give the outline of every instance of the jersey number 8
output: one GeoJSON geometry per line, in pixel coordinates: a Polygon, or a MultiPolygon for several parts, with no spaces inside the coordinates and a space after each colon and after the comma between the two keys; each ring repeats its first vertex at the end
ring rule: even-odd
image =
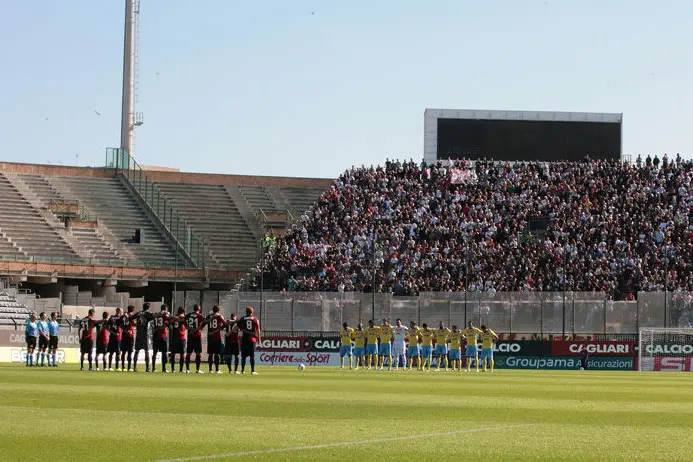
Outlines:
{"type": "Polygon", "coordinates": [[[253,323],[251,319],[247,319],[246,322],[246,330],[248,331],[252,331],[253,329],[253,323]]]}

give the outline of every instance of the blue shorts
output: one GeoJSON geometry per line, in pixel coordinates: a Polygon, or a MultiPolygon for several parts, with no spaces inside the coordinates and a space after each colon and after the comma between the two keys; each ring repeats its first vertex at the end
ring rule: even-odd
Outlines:
{"type": "Polygon", "coordinates": [[[368,344],[366,347],[366,354],[369,355],[377,355],[378,353],[378,345],[376,344],[368,344]]]}
{"type": "Polygon", "coordinates": [[[461,358],[461,350],[458,348],[451,348],[449,352],[449,359],[452,360],[460,360],[461,358]]]}
{"type": "Polygon", "coordinates": [[[447,345],[436,345],[435,350],[435,355],[438,356],[442,356],[447,355],[448,351],[447,345]]]}
{"type": "Polygon", "coordinates": [[[421,349],[421,356],[425,358],[431,357],[432,353],[432,346],[422,346],[421,349]]]}
{"type": "Polygon", "coordinates": [[[478,354],[478,350],[477,346],[475,346],[467,345],[466,348],[465,355],[468,357],[476,357],[478,354]]]}
{"type": "Polygon", "coordinates": [[[354,356],[358,357],[362,357],[365,356],[365,352],[364,347],[355,347],[353,351],[354,352],[354,356]]]}
{"type": "Polygon", "coordinates": [[[482,358],[480,359],[493,359],[493,348],[482,348],[480,357],[482,358]]]}
{"type": "Polygon", "coordinates": [[[344,346],[340,346],[340,355],[341,357],[348,356],[352,356],[352,346],[350,345],[342,345],[344,346]]]}
{"type": "Polygon", "coordinates": [[[379,346],[379,355],[387,355],[387,356],[391,355],[391,344],[389,343],[381,343],[379,346]]]}
{"type": "Polygon", "coordinates": [[[407,351],[407,356],[410,357],[419,357],[420,355],[420,351],[418,346],[408,346],[407,351]]]}

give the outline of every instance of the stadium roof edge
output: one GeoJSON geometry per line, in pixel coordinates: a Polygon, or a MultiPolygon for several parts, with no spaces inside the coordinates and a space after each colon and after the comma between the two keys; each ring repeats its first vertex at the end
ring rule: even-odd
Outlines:
{"type": "Polygon", "coordinates": [[[623,119],[623,113],[603,113],[581,112],[549,111],[521,111],[505,110],[453,109],[426,108],[424,112],[424,117],[426,121],[441,119],[505,120],[548,121],[614,123],[622,123],[623,119]]]}
{"type": "MultiPolygon", "coordinates": [[[[327,188],[335,179],[324,178],[248,175],[213,173],[206,173],[148,170],[146,174],[155,181],[165,181],[186,183],[223,184],[273,185],[305,187],[327,188]]],[[[36,174],[54,176],[72,176],[105,177],[112,176],[114,172],[113,168],[99,167],[88,167],[46,164],[37,164],[0,161],[0,172],[36,174]]]]}

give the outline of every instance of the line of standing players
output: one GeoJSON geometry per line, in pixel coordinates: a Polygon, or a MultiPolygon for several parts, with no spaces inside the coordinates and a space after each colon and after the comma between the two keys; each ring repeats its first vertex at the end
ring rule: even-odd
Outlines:
{"type": "Polygon", "coordinates": [[[190,365],[193,353],[195,358],[196,373],[201,374],[202,348],[202,330],[207,328],[207,348],[209,372],[221,373],[220,364],[224,355],[230,373],[238,373],[240,355],[241,374],[245,373],[246,359],[250,362],[251,374],[255,375],[255,345],[261,337],[259,320],[254,315],[254,307],[247,307],[245,316],[238,319],[234,313],[229,320],[224,319],[218,306],[214,306],[211,313],[206,316],[202,314],[200,305],[195,305],[192,312],[188,313],[180,306],[176,315],[170,314],[170,308],[164,304],[159,313],[151,313],[149,304],[145,303],[141,312],[135,312],[135,306],[128,306],[126,314],[118,307],[114,316],[104,312],[100,321],[94,318],[94,309],[90,309],[87,316],[79,321],[80,350],[80,369],[84,370],[85,356],[90,370],[98,370],[100,356],[104,370],[136,371],[140,351],[144,351],[146,372],[156,372],[156,357],[161,354],[161,372],[168,373],[167,366],[171,362],[171,372],[176,373],[176,357],[179,357],[179,373],[190,373],[190,365]],[[153,354],[150,359],[149,348],[151,342],[153,354]]]}

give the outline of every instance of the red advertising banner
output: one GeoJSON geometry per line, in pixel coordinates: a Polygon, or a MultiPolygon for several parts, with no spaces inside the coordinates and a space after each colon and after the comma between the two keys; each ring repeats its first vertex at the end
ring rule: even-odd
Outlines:
{"type": "Polygon", "coordinates": [[[551,344],[551,354],[554,356],[573,356],[578,355],[585,351],[591,355],[598,356],[636,356],[634,342],[612,341],[553,341],[551,344]]]}
{"type": "Polygon", "coordinates": [[[256,346],[257,351],[288,352],[306,351],[310,345],[305,337],[263,337],[259,343],[256,346]]]}
{"type": "Polygon", "coordinates": [[[670,372],[693,372],[693,358],[689,357],[655,357],[643,363],[643,370],[670,372]]]}
{"type": "Polygon", "coordinates": [[[257,351],[276,352],[338,352],[340,345],[339,337],[304,337],[282,336],[272,336],[270,337],[263,337],[261,342],[256,347],[257,351]]]}

